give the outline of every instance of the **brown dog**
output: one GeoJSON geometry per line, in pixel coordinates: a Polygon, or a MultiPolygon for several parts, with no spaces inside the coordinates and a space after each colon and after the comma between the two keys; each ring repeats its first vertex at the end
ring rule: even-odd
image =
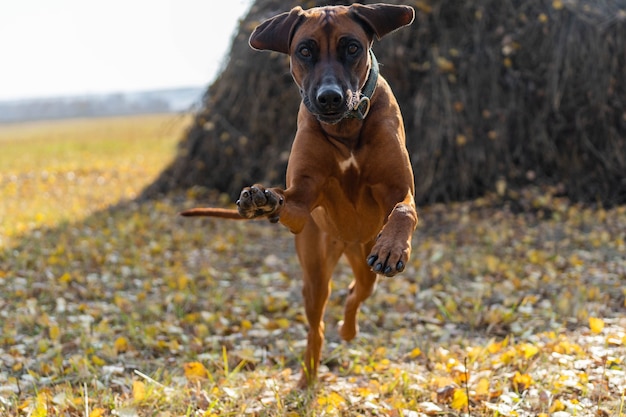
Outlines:
{"type": "Polygon", "coordinates": [[[379,274],[391,277],[405,269],[410,255],[412,234],[418,221],[413,195],[414,178],[406,146],[402,117],[396,100],[387,82],[378,73],[378,65],[371,49],[374,36],[378,38],[412,22],[415,13],[411,7],[381,4],[367,5],[354,4],[350,6],[330,6],[304,10],[298,7],[265,21],[256,28],[250,38],[250,45],[255,49],[281,52],[290,55],[291,72],[303,98],[298,114],[297,131],[291,150],[286,176],[287,189],[265,188],[259,184],[244,188],[237,203],[239,212],[208,208],[193,209],[182,213],[187,216],[204,215],[228,218],[247,218],[266,217],[273,222],[279,221],[294,233],[297,252],[303,271],[303,296],[309,327],[303,374],[298,385],[305,388],[315,380],[324,338],[323,316],[330,293],[331,274],[341,255],[345,254],[355,274],[345,305],[344,320],[339,331],[344,340],[352,340],[358,332],[357,316],[360,305],[373,291],[379,274]]]}

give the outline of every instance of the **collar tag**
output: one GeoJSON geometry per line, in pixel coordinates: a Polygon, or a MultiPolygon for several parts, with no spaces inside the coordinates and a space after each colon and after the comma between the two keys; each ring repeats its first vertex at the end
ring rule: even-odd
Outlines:
{"type": "Polygon", "coordinates": [[[366,118],[369,112],[370,108],[370,98],[366,96],[363,96],[359,101],[355,107],[354,106],[353,110],[356,114],[356,117],[362,120],[366,118]]]}

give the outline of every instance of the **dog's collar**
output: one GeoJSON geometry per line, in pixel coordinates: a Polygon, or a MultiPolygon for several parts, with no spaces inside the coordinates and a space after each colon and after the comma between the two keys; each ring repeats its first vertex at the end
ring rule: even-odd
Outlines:
{"type": "Polygon", "coordinates": [[[370,100],[376,88],[379,72],[379,64],[371,48],[369,52],[371,59],[371,67],[365,84],[361,92],[361,97],[358,102],[351,111],[346,114],[345,118],[355,118],[361,120],[365,120],[370,108],[370,100]]]}

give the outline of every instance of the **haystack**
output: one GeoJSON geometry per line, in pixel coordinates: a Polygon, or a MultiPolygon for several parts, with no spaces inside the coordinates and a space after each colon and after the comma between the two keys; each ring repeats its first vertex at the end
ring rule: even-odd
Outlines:
{"type": "MultiPolygon", "coordinates": [[[[612,205],[626,202],[626,0],[454,0],[390,1],[415,6],[417,14],[414,24],[373,44],[383,73],[398,97],[404,115],[408,145],[416,176],[416,199],[419,204],[475,198],[505,185],[508,191],[531,184],[556,185],[572,200],[612,205]]],[[[267,185],[283,185],[287,158],[296,127],[296,113],[300,98],[289,72],[288,57],[275,53],[254,51],[246,44],[250,33],[261,20],[297,5],[305,7],[351,2],[256,0],[234,36],[228,62],[218,79],[207,90],[203,107],[195,116],[194,123],[181,140],[176,158],[154,183],[144,191],[143,197],[152,197],[175,190],[201,186],[237,197],[242,187],[259,181],[267,185]]]]}

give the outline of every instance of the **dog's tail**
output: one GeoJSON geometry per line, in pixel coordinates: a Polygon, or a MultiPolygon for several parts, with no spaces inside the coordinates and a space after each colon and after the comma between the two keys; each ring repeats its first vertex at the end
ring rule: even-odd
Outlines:
{"type": "Polygon", "coordinates": [[[208,208],[194,208],[183,211],[179,213],[181,216],[190,217],[201,216],[214,217],[226,219],[241,220],[245,220],[246,218],[241,216],[238,211],[233,209],[215,208],[210,207],[208,208]]]}

